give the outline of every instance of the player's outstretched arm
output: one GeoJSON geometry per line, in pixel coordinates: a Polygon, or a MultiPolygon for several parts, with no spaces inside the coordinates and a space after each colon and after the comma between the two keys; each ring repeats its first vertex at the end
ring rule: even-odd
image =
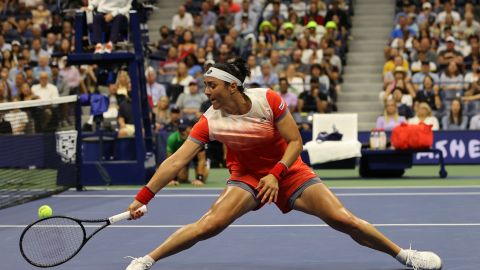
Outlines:
{"type": "Polygon", "coordinates": [[[156,193],[168,184],[170,180],[174,178],[182,168],[186,166],[190,161],[202,149],[203,145],[188,139],[187,139],[183,145],[173,154],[162,163],[145,187],[138,193],[134,201],[130,205],[128,209],[131,213],[134,219],[141,217],[143,215],[137,209],[148,202],[154,195],[156,193]]]}

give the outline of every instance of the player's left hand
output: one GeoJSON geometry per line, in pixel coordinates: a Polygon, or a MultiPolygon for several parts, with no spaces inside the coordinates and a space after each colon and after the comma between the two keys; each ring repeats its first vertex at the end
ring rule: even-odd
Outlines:
{"type": "Polygon", "coordinates": [[[257,200],[261,198],[261,203],[265,203],[268,202],[269,204],[277,201],[278,191],[279,190],[278,181],[272,174],[268,174],[268,175],[260,179],[259,183],[256,188],[257,192],[258,190],[259,192],[257,196],[257,200]]]}
{"type": "Polygon", "coordinates": [[[204,184],[201,180],[195,179],[197,180],[194,180],[191,182],[193,186],[200,187],[198,186],[203,186],[204,184]]]}

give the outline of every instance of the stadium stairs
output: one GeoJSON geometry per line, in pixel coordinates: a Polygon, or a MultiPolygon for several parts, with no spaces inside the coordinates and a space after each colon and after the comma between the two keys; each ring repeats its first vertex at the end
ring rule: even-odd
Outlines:
{"type": "Polygon", "coordinates": [[[359,114],[358,127],[359,131],[367,131],[375,127],[376,118],[382,113],[383,109],[378,99],[378,94],[382,88],[382,71],[384,63],[383,50],[393,26],[393,22],[395,6],[395,0],[363,0],[356,1],[354,6],[355,14],[352,18],[352,32],[353,40],[349,40],[349,50],[347,64],[345,68],[344,82],[342,88],[342,94],[340,94],[337,105],[340,112],[355,112],[359,114]]]}
{"type": "Polygon", "coordinates": [[[160,35],[159,30],[162,25],[166,25],[170,28],[173,16],[178,13],[178,8],[181,1],[173,1],[159,0],[155,5],[158,9],[154,10],[151,14],[147,23],[149,31],[149,38],[151,43],[156,43],[160,39],[160,35]]]}

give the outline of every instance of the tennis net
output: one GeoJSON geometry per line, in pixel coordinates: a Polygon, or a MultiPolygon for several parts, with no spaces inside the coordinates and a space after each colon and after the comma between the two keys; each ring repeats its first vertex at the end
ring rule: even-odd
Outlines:
{"type": "Polygon", "coordinates": [[[77,179],[76,167],[77,133],[75,126],[75,117],[77,96],[73,95],[45,100],[34,100],[0,103],[0,209],[54,194],[65,190],[76,185],[77,179]]]}

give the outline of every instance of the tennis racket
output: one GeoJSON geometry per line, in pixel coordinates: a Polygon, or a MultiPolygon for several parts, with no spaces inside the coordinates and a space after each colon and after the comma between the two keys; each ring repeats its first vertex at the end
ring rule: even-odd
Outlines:
{"type": "MultiPolygon", "coordinates": [[[[44,268],[57,266],[66,262],[73,258],[85,245],[94,235],[108,226],[120,221],[130,218],[130,212],[127,211],[120,214],[115,215],[105,219],[91,220],[84,220],[63,216],[53,216],[39,220],[27,226],[22,233],[20,239],[20,252],[27,262],[35,266],[44,268]],[[104,224],[87,237],[84,223],[101,223],[104,224]]],[[[146,206],[142,206],[138,211],[147,212],[146,206]]]]}

